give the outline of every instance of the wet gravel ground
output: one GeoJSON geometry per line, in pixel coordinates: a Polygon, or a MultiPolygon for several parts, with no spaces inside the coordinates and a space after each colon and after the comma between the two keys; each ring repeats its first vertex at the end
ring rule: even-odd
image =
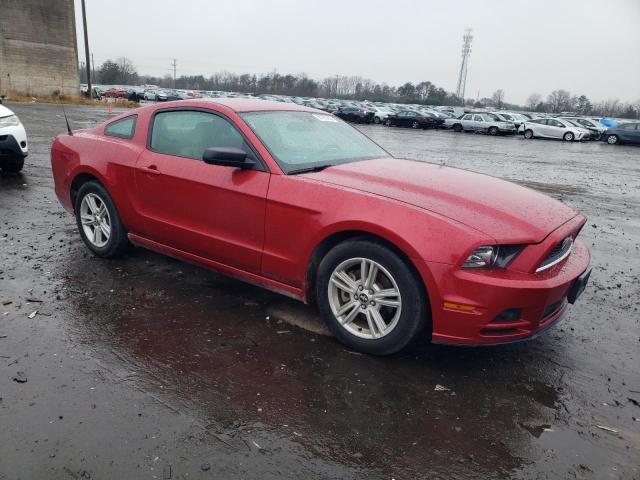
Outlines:
{"type": "MultiPolygon", "coordinates": [[[[640,479],[640,214],[640,148],[592,143],[573,143],[366,126],[360,128],[394,154],[484,172],[537,188],[585,212],[590,218],[581,235],[592,248],[594,270],[587,290],[558,327],[539,339],[523,344],[486,348],[425,347],[389,359],[352,354],[327,335],[313,310],[286,298],[144,250],[136,250],[124,258],[110,261],[93,258],[82,245],[72,217],[63,211],[54,195],[48,153],[52,137],[65,129],[59,106],[10,104],[28,129],[31,152],[22,176],[0,176],[0,479],[187,479],[271,479],[470,479],[481,478],[562,479],[640,479]]],[[[67,106],[71,124],[78,129],[109,117],[102,108],[67,106]]]]}

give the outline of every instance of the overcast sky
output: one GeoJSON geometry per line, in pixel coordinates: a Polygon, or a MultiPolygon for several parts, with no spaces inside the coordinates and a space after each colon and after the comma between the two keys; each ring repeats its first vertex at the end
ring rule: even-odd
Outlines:
{"type": "MultiPolygon", "coordinates": [[[[164,75],[170,72],[172,59],[177,58],[178,74],[210,74],[222,70],[240,73],[259,73],[276,70],[280,73],[305,73],[314,78],[336,75],[357,75],[393,85],[428,80],[450,91],[455,91],[460,63],[462,37],[465,27],[472,28],[474,37],[467,81],[467,97],[487,97],[498,88],[504,89],[506,102],[523,103],[532,92],[546,96],[552,90],[562,88],[577,94],[585,94],[593,101],[615,98],[630,102],[640,99],[640,0],[350,0],[87,0],[90,48],[94,53],[96,68],[105,60],[125,56],[132,60],[140,74],[164,75]]],[[[80,0],[76,0],[79,56],[84,61],[80,0]]]]}

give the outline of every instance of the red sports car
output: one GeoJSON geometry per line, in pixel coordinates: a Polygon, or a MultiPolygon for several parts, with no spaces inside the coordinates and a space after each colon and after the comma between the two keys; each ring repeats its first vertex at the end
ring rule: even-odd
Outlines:
{"type": "Polygon", "coordinates": [[[555,323],[584,290],[589,274],[590,251],[577,237],[587,218],[569,207],[540,193],[485,175],[427,163],[397,159],[348,124],[325,112],[292,104],[245,99],[181,100],[132,110],[95,127],[58,136],[52,145],[51,158],[57,196],[68,211],[74,214],[85,245],[98,257],[115,257],[134,244],[199,264],[316,305],[333,333],[352,349],[374,354],[391,354],[420,339],[449,344],[492,344],[528,339],[555,323]]]}

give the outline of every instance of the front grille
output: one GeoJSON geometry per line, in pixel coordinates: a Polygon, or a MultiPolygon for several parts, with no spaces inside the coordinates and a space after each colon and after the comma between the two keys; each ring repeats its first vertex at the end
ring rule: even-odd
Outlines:
{"type": "Polygon", "coordinates": [[[536,270],[536,272],[540,272],[549,268],[563,260],[570,254],[573,244],[573,237],[568,236],[556,245],[554,247],[545,259],[541,263],[536,270]]]}

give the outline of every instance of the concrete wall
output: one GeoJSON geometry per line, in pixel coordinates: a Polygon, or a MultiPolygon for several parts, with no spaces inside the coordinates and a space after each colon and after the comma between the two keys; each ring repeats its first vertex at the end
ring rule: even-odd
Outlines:
{"type": "Polygon", "coordinates": [[[48,96],[58,92],[63,95],[74,96],[79,95],[79,81],[74,7],[74,0],[0,0],[0,94],[5,94],[10,91],[20,94],[38,96],[48,96]]]}

